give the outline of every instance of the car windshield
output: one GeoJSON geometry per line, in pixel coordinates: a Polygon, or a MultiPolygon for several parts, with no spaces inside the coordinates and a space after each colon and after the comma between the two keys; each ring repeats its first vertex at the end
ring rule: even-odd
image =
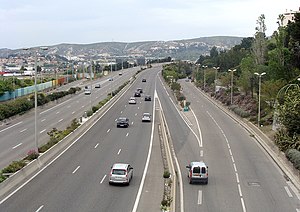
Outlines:
{"type": "Polygon", "coordinates": [[[126,173],[126,171],[121,169],[113,169],[112,174],[117,175],[125,175],[126,173]]]}

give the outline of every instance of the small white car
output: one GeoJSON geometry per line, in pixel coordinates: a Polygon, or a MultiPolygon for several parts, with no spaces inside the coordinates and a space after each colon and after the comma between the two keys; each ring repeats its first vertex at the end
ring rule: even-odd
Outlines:
{"type": "Polygon", "coordinates": [[[149,113],[143,113],[142,120],[142,122],[151,122],[151,114],[149,113]]]}
{"type": "Polygon", "coordinates": [[[115,163],[111,168],[111,170],[109,176],[109,184],[118,183],[122,184],[126,184],[129,185],[131,180],[132,180],[133,174],[133,169],[131,166],[131,165],[123,163],[115,163]]]}
{"type": "Polygon", "coordinates": [[[130,97],[130,99],[128,103],[131,104],[136,104],[137,102],[136,103],[136,98],[134,97],[130,97]]]}

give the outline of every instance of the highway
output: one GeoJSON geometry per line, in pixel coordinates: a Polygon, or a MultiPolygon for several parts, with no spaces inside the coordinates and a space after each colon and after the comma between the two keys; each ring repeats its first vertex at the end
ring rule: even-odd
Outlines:
{"type": "MultiPolygon", "coordinates": [[[[147,174],[144,187],[146,191],[142,190],[144,174],[148,165],[154,171],[156,167],[161,172],[161,160],[157,151],[152,155],[149,165],[147,162],[152,149],[152,144],[157,142],[157,131],[154,124],[156,120],[150,123],[141,123],[142,112],[150,112],[155,119],[155,110],[157,106],[154,100],[154,95],[156,91],[164,113],[171,137],[175,153],[179,163],[179,171],[182,176],[183,194],[183,211],[231,211],[243,212],[250,211],[276,212],[287,211],[300,211],[299,199],[292,184],[285,179],[284,175],[264,150],[260,147],[252,136],[234,120],[218,108],[191,83],[180,80],[184,94],[191,103],[191,110],[187,112],[180,111],[176,101],[170,90],[163,81],[160,75],[160,66],[143,71],[125,94],[87,131],[47,167],[34,178],[22,186],[12,195],[0,201],[0,211],[96,211],[147,211],[145,206],[150,204],[159,205],[161,199],[156,191],[160,189],[161,181],[157,174],[150,179],[151,174],[147,174]],[[108,185],[108,176],[111,165],[116,162],[126,162],[132,165],[134,169],[134,177],[129,186],[108,185]],[[189,185],[186,166],[189,162],[204,160],[208,164],[209,176],[208,185],[196,184],[189,185]],[[143,96],[138,98],[137,105],[128,105],[128,101],[137,88],[143,88],[144,94],[150,94],[153,100],[149,102],[144,101],[143,96]],[[130,123],[129,128],[116,128],[116,119],[121,116],[129,117],[130,123]],[[148,82],[141,82],[141,78],[146,78],[148,82]],[[137,210],[132,210],[138,205],[137,210]]],[[[180,198],[176,197],[176,211],[180,211],[180,198]]]]}
{"type": "MultiPolygon", "coordinates": [[[[175,101],[172,95],[159,95],[162,103],[165,108],[164,110],[176,154],[179,162],[183,180],[184,211],[253,211],[299,211],[299,194],[293,185],[284,178],[284,175],[271,159],[257,143],[252,136],[235,121],[215,106],[196,89],[192,83],[181,80],[184,95],[191,104],[192,111],[187,112],[179,112],[174,104],[175,101]],[[209,172],[209,180],[208,185],[189,184],[187,176],[187,170],[185,166],[191,161],[197,161],[202,160],[207,163],[209,172]]],[[[162,87],[157,90],[165,89],[162,87]]]]}
{"type": "MultiPolygon", "coordinates": [[[[118,76],[118,72],[110,74],[110,75],[91,82],[82,80],[73,82],[57,89],[60,91],[66,90],[72,87],[82,87],[82,92],[64,98],[48,104],[47,105],[38,107],[37,126],[37,138],[39,146],[46,143],[49,139],[48,132],[55,128],[63,131],[71,122],[75,118],[79,119],[79,117],[83,116],[84,112],[90,110],[91,105],[95,105],[106,97],[113,90],[117,89],[122,84],[135,74],[139,67],[123,70],[122,76],[118,76]],[[83,91],[85,85],[92,86],[92,91],[91,95],[85,95],[83,91]],[[95,85],[101,83],[101,88],[95,88],[95,85]],[[109,76],[115,79],[112,81],[108,81],[109,76]]],[[[36,146],[34,138],[34,112],[33,110],[21,116],[15,118],[0,127],[0,169],[4,168],[14,160],[18,160],[26,156],[29,150],[36,149],[36,146]]]]}
{"type": "Polygon", "coordinates": [[[142,72],[140,78],[134,82],[128,92],[124,94],[118,102],[84,134],[63,154],[49,165],[48,167],[0,205],[0,211],[107,211],[130,211],[133,209],[137,194],[143,174],[151,141],[151,135],[153,127],[153,122],[149,123],[141,123],[142,112],[148,112],[153,113],[153,108],[154,101],[145,102],[143,96],[139,97],[136,105],[128,105],[128,101],[137,88],[143,88],[144,94],[150,94],[153,98],[154,92],[154,79],[157,73],[161,69],[155,68],[148,71],[142,72]],[[111,165],[116,162],[125,162],[131,164],[134,169],[134,177],[129,186],[108,185],[108,176],[111,165]],[[130,128],[117,128],[115,120],[122,115],[130,119],[130,128]],[[149,82],[141,82],[141,76],[146,77],[149,82]]]}

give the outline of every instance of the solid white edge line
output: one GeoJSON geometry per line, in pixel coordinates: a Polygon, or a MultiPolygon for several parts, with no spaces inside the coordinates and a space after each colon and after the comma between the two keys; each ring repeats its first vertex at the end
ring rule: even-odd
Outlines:
{"type": "MultiPolygon", "coordinates": [[[[183,187],[182,174],[180,170],[180,166],[176,155],[174,149],[173,151],[173,155],[176,165],[178,171],[179,185],[180,193],[179,191],[180,195],[180,212],[184,212],[184,202],[183,191],[183,187]]],[[[173,104],[175,106],[175,105],[171,98],[169,98],[173,104]]],[[[160,81],[162,85],[163,85],[163,83],[159,77],[159,79],[160,81]]],[[[163,87],[165,90],[167,92],[165,87],[163,86],[163,87]]],[[[161,105],[161,109],[163,112],[163,109],[161,105]]],[[[177,109],[177,111],[179,110],[175,107],[177,109]]],[[[160,101],[159,102],[160,104],[160,101]]]]}
{"type": "Polygon", "coordinates": [[[105,174],[100,182],[101,185],[105,179],[107,175],[105,174]]]}
{"type": "MultiPolygon", "coordinates": [[[[133,207],[132,212],[136,212],[138,207],[139,202],[141,197],[142,191],[144,185],[147,172],[150,160],[152,149],[154,133],[154,121],[152,123],[151,135],[149,147],[148,153],[144,170],[140,185],[138,191],[135,202],[133,207]]],[[[158,96],[156,92],[156,84],[155,86],[154,97],[154,101],[153,105],[155,105],[156,97],[158,98],[158,96]]],[[[153,120],[156,120],[155,119],[155,107],[153,107],[153,113],[152,111],[153,116],[153,120]]]]}
{"type": "Polygon", "coordinates": [[[199,139],[197,139],[199,143],[199,147],[203,147],[203,141],[201,129],[197,118],[193,110],[191,108],[191,111],[196,121],[199,134],[200,138],[200,142],[199,139]]]}
{"type": "MultiPolygon", "coordinates": [[[[171,98],[169,96],[169,99],[172,103],[175,109],[178,113],[186,125],[194,135],[198,142],[199,148],[202,147],[202,141],[200,141],[199,137],[197,135],[187,122],[184,118],[180,111],[179,110],[176,106],[171,98]]],[[[200,129],[199,127],[198,130],[200,129]]]]}

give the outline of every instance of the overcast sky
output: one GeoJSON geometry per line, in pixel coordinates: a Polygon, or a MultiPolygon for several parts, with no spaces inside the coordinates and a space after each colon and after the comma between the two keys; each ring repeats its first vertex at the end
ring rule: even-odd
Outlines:
{"type": "Polygon", "coordinates": [[[14,49],[26,47],[45,46],[63,43],[84,44],[90,43],[115,41],[128,42],[158,40],[163,41],[195,38],[207,36],[233,36],[252,37],[255,32],[257,18],[262,14],[266,16],[267,35],[271,35],[277,28],[277,19],[278,15],[290,10],[298,10],[300,6],[299,0],[104,0],[86,0],[82,1],[72,0],[53,0],[49,1],[39,0],[0,0],[0,48],[7,48],[14,49]]]}

